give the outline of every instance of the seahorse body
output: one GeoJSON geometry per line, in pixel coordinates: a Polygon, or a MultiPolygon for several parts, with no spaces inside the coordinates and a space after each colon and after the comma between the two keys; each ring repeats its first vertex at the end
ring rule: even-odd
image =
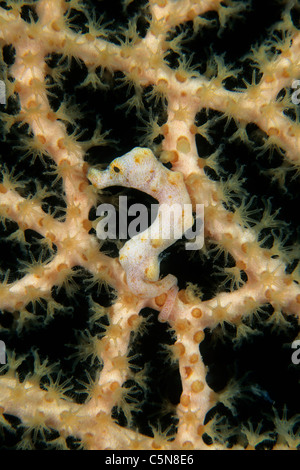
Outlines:
{"type": "Polygon", "coordinates": [[[159,280],[159,254],[181,237],[183,233],[193,225],[192,207],[190,199],[184,183],[182,174],[168,169],[159,162],[150,149],[136,147],[123,156],[115,159],[106,170],[101,171],[91,168],[87,175],[92,184],[99,189],[111,186],[121,186],[133,188],[143,191],[158,200],[159,206],[156,219],[148,229],[134,236],[125,243],[119,254],[119,260],[126,273],[126,277],[129,289],[135,294],[145,298],[153,298],[167,291],[177,284],[177,278],[170,274],[159,280]]]}

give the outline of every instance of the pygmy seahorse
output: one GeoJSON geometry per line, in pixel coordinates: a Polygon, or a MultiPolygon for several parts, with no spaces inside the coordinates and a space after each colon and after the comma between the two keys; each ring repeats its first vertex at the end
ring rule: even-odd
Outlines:
{"type": "Polygon", "coordinates": [[[190,198],[184,183],[183,177],[180,172],[172,171],[159,162],[150,149],[136,147],[129,152],[113,161],[106,170],[100,171],[93,168],[89,169],[87,176],[90,181],[96,188],[101,189],[112,186],[121,186],[138,189],[150,195],[159,202],[157,217],[149,227],[126,242],[119,253],[119,260],[126,274],[126,278],[129,289],[135,294],[143,298],[153,298],[172,289],[174,298],[174,287],[177,283],[176,277],[170,274],[159,280],[159,254],[182,236],[185,231],[192,227],[193,223],[192,207],[190,198]]]}

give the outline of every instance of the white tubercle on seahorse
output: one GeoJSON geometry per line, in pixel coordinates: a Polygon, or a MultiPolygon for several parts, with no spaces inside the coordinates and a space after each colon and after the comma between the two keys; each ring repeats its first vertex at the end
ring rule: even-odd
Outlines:
{"type": "Polygon", "coordinates": [[[101,189],[112,186],[122,186],[137,189],[150,195],[159,202],[157,217],[149,228],[134,236],[124,244],[119,254],[119,260],[126,273],[126,278],[129,289],[135,294],[143,298],[152,298],[168,291],[178,283],[176,277],[170,274],[159,280],[159,254],[182,236],[185,231],[193,226],[192,204],[181,173],[169,170],[158,161],[150,149],[136,147],[121,157],[114,159],[106,170],[102,171],[91,168],[88,172],[87,177],[96,188],[101,189]],[[168,221],[171,220],[172,228],[168,221]]]}

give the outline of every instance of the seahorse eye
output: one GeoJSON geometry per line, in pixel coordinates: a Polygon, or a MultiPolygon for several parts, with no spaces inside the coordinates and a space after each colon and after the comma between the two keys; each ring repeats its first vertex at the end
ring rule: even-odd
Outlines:
{"type": "Polygon", "coordinates": [[[118,167],[114,166],[113,169],[116,173],[120,172],[120,169],[118,167]]]}

